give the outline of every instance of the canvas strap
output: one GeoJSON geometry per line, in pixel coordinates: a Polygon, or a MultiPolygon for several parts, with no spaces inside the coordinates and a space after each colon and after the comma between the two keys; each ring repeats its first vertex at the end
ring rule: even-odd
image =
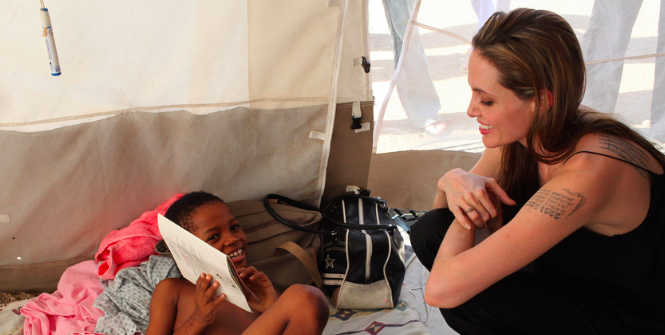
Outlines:
{"type": "Polygon", "coordinates": [[[287,241],[276,248],[281,249],[287,251],[295,256],[306,268],[310,274],[315,283],[319,289],[323,289],[323,282],[316,263],[315,260],[315,256],[311,255],[307,251],[297,244],[291,241],[287,241]]]}

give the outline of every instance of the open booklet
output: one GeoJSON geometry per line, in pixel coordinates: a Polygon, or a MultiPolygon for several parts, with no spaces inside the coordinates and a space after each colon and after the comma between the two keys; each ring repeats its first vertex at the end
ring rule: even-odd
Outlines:
{"type": "Polygon", "coordinates": [[[181,273],[186,279],[195,284],[201,273],[211,274],[214,280],[220,283],[215,295],[226,294],[226,300],[251,313],[251,311],[246,298],[242,290],[242,284],[236,273],[235,269],[229,256],[214,248],[178,225],[161,215],[158,215],[158,225],[162,237],[168,246],[172,254],[181,273]]]}

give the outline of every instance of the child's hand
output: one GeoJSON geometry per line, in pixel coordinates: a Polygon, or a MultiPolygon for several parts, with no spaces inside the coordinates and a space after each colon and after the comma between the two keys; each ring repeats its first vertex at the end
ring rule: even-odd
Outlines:
{"type": "Polygon", "coordinates": [[[251,293],[245,292],[245,295],[251,308],[262,313],[270,307],[278,298],[278,294],[267,276],[262,272],[253,267],[246,268],[240,268],[236,270],[239,277],[252,292],[251,293]],[[255,298],[252,293],[257,297],[255,298]],[[256,298],[261,300],[260,302],[256,298]]]}
{"type": "Polygon", "coordinates": [[[213,280],[211,275],[202,273],[197,280],[196,285],[196,308],[194,312],[193,317],[203,325],[207,326],[213,323],[215,319],[215,310],[227,296],[224,293],[217,297],[214,296],[215,291],[219,286],[218,282],[213,280]]]}

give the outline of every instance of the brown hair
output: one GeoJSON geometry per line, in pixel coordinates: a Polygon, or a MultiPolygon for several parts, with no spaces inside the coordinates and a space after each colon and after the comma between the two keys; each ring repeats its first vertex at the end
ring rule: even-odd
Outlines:
{"type": "Polygon", "coordinates": [[[586,134],[596,132],[620,137],[634,142],[645,149],[665,167],[665,157],[648,141],[624,124],[604,114],[579,109],[584,94],[586,73],[582,52],[577,38],[571,26],[560,16],[550,11],[519,8],[508,13],[498,12],[492,15],[472,40],[472,44],[482,57],[496,67],[499,73],[499,83],[510,90],[519,98],[525,101],[534,100],[536,111],[540,110],[541,103],[539,91],[548,90],[552,92],[553,99],[551,107],[543,113],[537,113],[527,135],[527,147],[517,142],[506,145],[503,149],[501,165],[498,182],[519,205],[504,211],[504,221],[508,222],[539,188],[537,162],[554,164],[562,161],[572,154],[578,141],[586,134]]]}

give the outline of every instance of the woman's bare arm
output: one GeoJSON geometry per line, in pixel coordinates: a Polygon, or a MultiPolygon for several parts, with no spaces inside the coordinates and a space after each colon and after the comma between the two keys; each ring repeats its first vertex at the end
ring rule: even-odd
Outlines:
{"type": "Polygon", "coordinates": [[[433,266],[426,288],[425,298],[428,304],[439,307],[448,308],[460,305],[496,282],[527,265],[576,230],[589,223],[595,221],[598,216],[612,209],[606,205],[612,197],[618,196],[621,182],[617,181],[614,164],[599,165],[585,170],[572,168],[559,174],[540,189],[520,211],[511,222],[490,236],[477,246],[473,245],[474,231],[465,229],[459,225],[453,224],[448,230],[433,266]]]}
{"type": "MultiPolygon", "coordinates": [[[[497,177],[498,169],[500,162],[501,152],[499,148],[486,148],[481,156],[479,160],[469,172],[478,175],[486,177],[495,178],[497,177]]],[[[448,205],[445,193],[442,188],[443,185],[441,180],[445,177],[442,177],[439,181],[435,198],[433,204],[433,209],[442,208],[448,208],[448,205]]]]}
{"type": "Polygon", "coordinates": [[[432,208],[449,208],[456,218],[459,224],[470,230],[471,226],[482,227],[498,214],[493,197],[497,197],[505,204],[512,205],[516,204],[499,185],[496,179],[501,158],[501,148],[487,148],[475,166],[468,172],[461,169],[453,169],[440,178],[437,184],[437,193],[432,208]]]}

